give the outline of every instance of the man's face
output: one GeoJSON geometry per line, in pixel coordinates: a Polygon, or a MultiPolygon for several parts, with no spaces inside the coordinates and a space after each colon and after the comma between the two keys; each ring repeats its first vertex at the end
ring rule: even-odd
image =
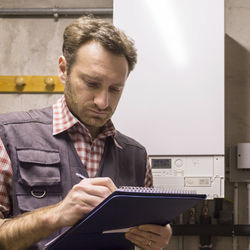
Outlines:
{"type": "MultiPolygon", "coordinates": [[[[65,88],[64,92],[67,104],[72,113],[83,123],[84,123],[92,135],[99,132],[99,130],[112,116],[117,106],[128,75],[128,64],[126,58],[121,55],[115,55],[105,49],[97,42],[92,41],[80,47],[77,53],[75,63],[72,65],[70,75],[65,77],[65,88]]],[[[64,69],[63,63],[67,64],[63,56],[59,62],[59,69],[65,76],[66,72],[66,68],[64,69]]]]}

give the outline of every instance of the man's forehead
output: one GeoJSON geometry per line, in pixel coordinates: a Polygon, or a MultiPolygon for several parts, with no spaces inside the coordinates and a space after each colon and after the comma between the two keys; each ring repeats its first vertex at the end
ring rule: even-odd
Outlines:
{"type": "Polygon", "coordinates": [[[121,54],[116,53],[110,50],[109,50],[99,42],[97,41],[91,40],[81,45],[78,49],[76,53],[76,60],[79,59],[84,56],[88,56],[94,59],[94,58],[99,59],[102,54],[105,54],[105,56],[110,56],[116,58],[124,58],[127,62],[127,60],[124,54],[121,53],[121,54]]]}
{"type": "Polygon", "coordinates": [[[127,60],[124,55],[118,55],[108,51],[102,45],[97,42],[93,42],[82,45],[78,50],[73,67],[77,67],[78,71],[91,77],[96,79],[100,78],[102,72],[106,74],[108,70],[110,74],[119,75],[119,74],[124,75],[122,74],[128,75],[128,64],[127,60]]]}

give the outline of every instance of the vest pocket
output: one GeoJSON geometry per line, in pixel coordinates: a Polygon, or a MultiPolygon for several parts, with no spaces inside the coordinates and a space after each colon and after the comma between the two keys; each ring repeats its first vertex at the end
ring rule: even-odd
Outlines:
{"type": "Polygon", "coordinates": [[[59,151],[52,149],[48,149],[46,150],[42,149],[18,148],[16,152],[18,161],[17,168],[18,173],[17,174],[18,181],[21,185],[16,192],[17,203],[19,208],[21,212],[26,212],[38,208],[54,204],[59,202],[62,200],[61,187],[60,160],[59,151]]]}
{"type": "Polygon", "coordinates": [[[19,171],[18,177],[18,181],[22,184],[29,187],[46,186],[52,186],[60,184],[61,180],[60,173],[60,159],[59,152],[54,150],[53,151],[37,149],[17,149],[17,157],[19,162],[18,173],[19,171]]]}

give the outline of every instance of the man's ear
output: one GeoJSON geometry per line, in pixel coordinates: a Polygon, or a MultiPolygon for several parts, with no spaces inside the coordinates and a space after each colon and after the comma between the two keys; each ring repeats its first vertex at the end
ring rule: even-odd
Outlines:
{"type": "Polygon", "coordinates": [[[67,64],[66,60],[64,56],[60,56],[59,58],[58,65],[58,75],[60,80],[62,84],[65,84],[66,83],[67,73],[67,64]]]}

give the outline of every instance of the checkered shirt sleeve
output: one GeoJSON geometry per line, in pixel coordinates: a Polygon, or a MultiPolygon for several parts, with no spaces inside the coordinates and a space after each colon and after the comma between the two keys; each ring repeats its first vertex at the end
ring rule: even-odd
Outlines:
{"type": "Polygon", "coordinates": [[[13,176],[11,163],[8,155],[1,139],[0,140],[0,218],[8,217],[7,216],[10,210],[10,201],[9,197],[11,196],[12,188],[12,176],[13,176]]]}

